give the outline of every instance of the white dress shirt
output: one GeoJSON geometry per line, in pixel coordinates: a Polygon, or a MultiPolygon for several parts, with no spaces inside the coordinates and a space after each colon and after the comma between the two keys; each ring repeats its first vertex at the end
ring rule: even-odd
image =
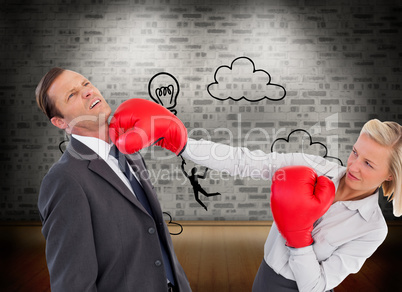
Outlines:
{"type": "MultiPolygon", "coordinates": [[[[79,141],[88,147],[92,150],[104,160],[110,167],[119,177],[133,194],[135,196],[131,185],[128,179],[119,167],[117,159],[112,155],[110,155],[110,150],[113,144],[106,143],[106,142],[100,139],[92,137],[84,136],[73,134],[72,136],[79,141]]],[[[131,167],[129,168],[133,175],[137,178],[131,167]]]]}
{"type": "MultiPolygon", "coordinates": [[[[315,244],[302,248],[290,248],[285,245],[285,240],[279,232],[274,221],[264,247],[264,258],[267,264],[277,273],[288,279],[296,281],[300,291],[327,291],[339,285],[349,274],[358,272],[367,258],[371,256],[387,235],[387,225],[378,203],[378,191],[365,199],[354,201],[339,201],[331,205],[329,209],[320,219],[315,222],[312,234],[315,244]]],[[[203,166],[216,170],[226,172],[234,176],[251,177],[270,180],[277,169],[291,165],[305,165],[313,168],[319,176],[324,175],[330,178],[337,189],[341,178],[346,174],[346,168],[321,157],[299,153],[287,154],[271,153],[267,154],[259,150],[251,151],[246,148],[229,146],[202,140],[198,141],[189,138],[183,157],[203,166]]]]}

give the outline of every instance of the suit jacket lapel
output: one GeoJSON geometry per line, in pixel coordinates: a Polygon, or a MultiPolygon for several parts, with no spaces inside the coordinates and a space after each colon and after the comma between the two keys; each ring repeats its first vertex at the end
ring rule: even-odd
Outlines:
{"type": "Polygon", "coordinates": [[[112,185],[128,200],[146,213],[148,214],[140,202],[135,198],[133,194],[121,180],[118,176],[109,166],[106,162],[102,159],[93,151],[85,145],[79,141],[71,137],[71,140],[68,146],[66,151],[77,159],[88,160],[88,169],[96,173],[101,177],[112,185]]]}

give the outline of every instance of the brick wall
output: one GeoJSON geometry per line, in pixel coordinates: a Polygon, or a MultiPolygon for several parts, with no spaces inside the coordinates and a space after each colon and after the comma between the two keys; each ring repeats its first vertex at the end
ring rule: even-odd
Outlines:
{"type": "MultiPolygon", "coordinates": [[[[98,87],[114,109],[124,100],[134,97],[150,99],[147,88],[149,80],[158,72],[168,72],[178,80],[180,87],[176,108],[178,116],[188,128],[191,137],[209,139],[269,152],[274,139],[288,136],[292,130],[303,129],[309,132],[314,140],[326,145],[330,156],[339,157],[344,163],[364,121],[373,118],[402,122],[401,84],[402,80],[402,7],[399,1],[370,0],[366,1],[282,0],[261,1],[234,0],[219,1],[185,0],[73,0],[45,1],[0,0],[0,64],[1,142],[0,162],[2,174],[1,180],[0,215],[1,220],[39,220],[36,204],[41,179],[60,155],[58,145],[65,137],[63,132],[52,126],[38,109],[34,100],[34,90],[39,80],[51,67],[60,66],[77,71],[88,77],[98,87]],[[282,100],[240,101],[213,99],[206,87],[214,81],[214,75],[219,66],[230,66],[235,58],[247,56],[256,67],[269,73],[272,83],[284,86],[287,95],[282,100]]],[[[201,197],[208,207],[207,212],[195,202],[191,186],[179,170],[181,160],[164,150],[153,148],[143,152],[164,210],[172,214],[175,220],[272,220],[268,205],[270,188],[266,181],[233,178],[212,171],[201,183],[209,192],[222,192],[221,196],[210,198],[201,197]]],[[[219,79],[224,92],[243,95],[256,100],[265,90],[262,82],[266,76],[256,74],[240,75],[252,68],[247,64],[241,64],[219,79]]],[[[323,155],[323,147],[307,147],[305,137],[300,131],[287,142],[275,145],[278,151],[303,151],[323,155]]],[[[384,213],[392,220],[390,204],[382,201],[384,213]]],[[[270,94],[278,99],[281,94],[274,90],[270,94]]],[[[188,161],[188,170],[195,165],[188,161]]]]}

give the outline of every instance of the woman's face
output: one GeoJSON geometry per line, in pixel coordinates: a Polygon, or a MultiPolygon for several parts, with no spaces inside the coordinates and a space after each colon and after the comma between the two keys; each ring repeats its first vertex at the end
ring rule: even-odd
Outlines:
{"type": "Polygon", "coordinates": [[[347,162],[347,171],[345,177],[345,183],[352,189],[366,193],[374,192],[385,180],[391,180],[392,178],[389,165],[390,157],[390,148],[379,144],[372,139],[366,134],[361,134],[354,145],[347,162]]]}

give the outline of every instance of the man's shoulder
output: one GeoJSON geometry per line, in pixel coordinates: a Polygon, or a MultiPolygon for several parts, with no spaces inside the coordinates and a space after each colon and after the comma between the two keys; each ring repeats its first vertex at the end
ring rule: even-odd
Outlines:
{"type": "Polygon", "coordinates": [[[88,160],[83,159],[78,157],[74,157],[71,153],[65,151],[58,161],[54,163],[46,174],[44,178],[44,180],[47,178],[55,176],[59,176],[64,175],[62,176],[75,175],[79,175],[81,171],[86,168],[88,164],[88,160]]]}

